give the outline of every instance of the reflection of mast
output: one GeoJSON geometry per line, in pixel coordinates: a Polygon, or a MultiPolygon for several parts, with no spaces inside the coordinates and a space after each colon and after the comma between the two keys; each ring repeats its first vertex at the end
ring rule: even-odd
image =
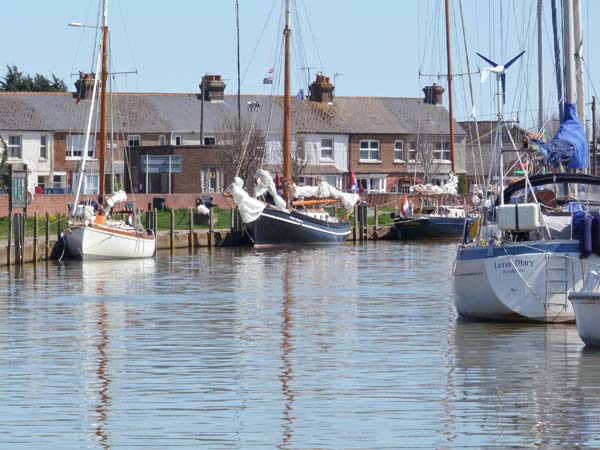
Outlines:
{"type": "Polygon", "coordinates": [[[282,341],[282,355],[283,371],[280,377],[283,393],[286,399],[286,403],[284,413],[284,429],[283,442],[277,447],[280,449],[286,449],[290,448],[291,440],[293,433],[293,420],[292,416],[294,396],[293,390],[291,388],[290,383],[293,378],[293,366],[290,360],[290,356],[293,349],[293,339],[291,331],[292,323],[291,309],[292,305],[292,301],[290,275],[291,272],[289,258],[286,258],[283,276],[284,299],[283,308],[282,341]]]}
{"type": "Polygon", "coordinates": [[[100,317],[98,322],[100,335],[100,340],[98,346],[99,357],[98,376],[100,383],[100,403],[96,406],[96,411],[99,417],[96,433],[103,448],[107,450],[111,448],[105,428],[108,417],[108,406],[111,399],[109,393],[110,379],[107,374],[108,357],[107,353],[107,349],[109,341],[108,334],[108,314],[105,303],[100,303],[99,308],[99,313],[100,317]]]}

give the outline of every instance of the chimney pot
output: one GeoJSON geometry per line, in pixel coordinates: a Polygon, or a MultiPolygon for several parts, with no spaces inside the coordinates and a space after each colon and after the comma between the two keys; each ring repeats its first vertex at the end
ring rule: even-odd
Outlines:
{"type": "Polygon", "coordinates": [[[200,94],[204,97],[204,101],[213,102],[224,102],[224,92],[226,85],[222,80],[220,75],[203,75],[202,80],[203,92],[200,94]]]}
{"type": "Polygon", "coordinates": [[[315,80],[309,87],[309,100],[314,102],[325,103],[333,103],[333,93],[335,86],[330,82],[330,78],[325,76],[320,72],[316,76],[315,80]]]}
{"type": "Polygon", "coordinates": [[[438,105],[442,105],[443,101],[443,92],[445,91],[444,87],[440,86],[433,82],[433,85],[424,87],[423,89],[424,95],[425,93],[424,102],[427,104],[438,105]]]}

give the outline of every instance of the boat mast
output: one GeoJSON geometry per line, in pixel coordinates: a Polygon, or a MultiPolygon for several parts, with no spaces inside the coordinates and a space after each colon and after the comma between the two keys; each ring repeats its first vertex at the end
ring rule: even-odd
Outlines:
{"type": "Polygon", "coordinates": [[[559,113],[559,118],[562,120],[564,109],[563,87],[562,72],[559,40],[558,33],[558,22],[556,0],[551,0],[552,17],[553,35],[553,40],[555,63],[555,67],[557,90],[559,113]]]}
{"type": "Polygon", "coordinates": [[[445,0],[446,35],[447,53],[447,68],[449,108],[449,119],[450,141],[450,145],[451,167],[454,172],[455,170],[455,132],[454,125],[453,102],[452,74],[451,55],[451,46],[450,23],[450,0],[445,0]]]}
{"type": "Polygon", "coordinates": [[[290,192],[292,184],[291,173],[291,84],[290,51],[291,28],[290,17],[290,0],[286,0],[286,25],[284,31],[285,59],[284,60],[284,107],[283,130],[283,197],[289,205],[291,195],[290,192]]]}
{"type": "Polygon", "coordinates": [[[581,21],[581,15],[580,0],[573,0],[573,22],[574,42],[575,50],[574,52],[575,64],[576,90],[577,94],[577,114],[585,128],[585,99],[583,64],[583,41],[581,21]]]}
{"type": "Polygon", "coordinates": [[[104,180],[107,128],[106,123],[107,95],[107,91],[106,87],[108,75],[108,35],[107,12],[107,4],[108,0],[103,0],[103,14],[102,37],[102,54],[100,104],[101,108],[100,117],[100,146],[98,155],[99,165],[99,196],[101,200],[105,193],[105,178],[104,180]]]}
{"type": "Polygon", "coordinates": [[[573,30],[572,26],[573,22],[573,9],[572,0],[563,0],[564,30],[563,42],[564,48],[565,86],[565,104],[574,104],[576,92],[574,74],[574,49],[573,30]]]}
{"type": "Polygon", "coordinates": [[[544,127],[545,118],[544,115],[544,98],[543,89],[544,85],[543,68],[543,0],[538,0],[537,11],[537,29],[538,51],[538,124],[538,132],[542,132],[544,127]]]}

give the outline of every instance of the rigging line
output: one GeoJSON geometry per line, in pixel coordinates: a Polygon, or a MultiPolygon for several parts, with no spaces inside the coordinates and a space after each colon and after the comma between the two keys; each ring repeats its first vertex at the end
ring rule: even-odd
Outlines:
{"type": "Polygon", "coordinates": [[[137,69],[137,64],[135,59],[135,55],[133,51],[133,49],[130,38],[129,37],[129,33],[127,27],[127,22],[125,19],[125,14],[124,14],[119,1],[116,1],[121,16],[121,20],[126,40],[130,54],[132,60],[135,68],[137,69]]]}
{"type": "MultiPolygon", "coordinates": [[[[470,75],[468,77],[470,97],[472,108],[472,116],[474,124],[477,148],[478,150],[480,168],[478,168],[474,163],[474,167],[481,170],[481,177],[485,174],[484,168],[481,144],[479,132],[479,128],[477,118],[475,107],[475,102],[472,79],[470,75]]],[[[463,5],[462,0],[459,0],[459,8],[462,27],[462,32],[465,49],[466,64],[467,66],[467,72],[471,72],[469,54],[467,44],[466,31],[464,21],[463,5]]],[[[475,170],[476,176],[476,181],[487,190],[487,187],[484,182],[480,184],[479,181],[486,181],[484,180],[479,180],[477,175],[480,170],[475,170]]],[[[473,154],[473,161],[476,162],[473,146],[471,146],[473,154]]]]}
{"type": "MultiPolygon", "coordinates": [[[[305,2],[304,0],[300,0],[305,13],[307,24],[308,22],[309,31],[310,31],[317,56],[318,62],[319,62],[319,66],[324,70],[324,66],[322,61],[317,43],[308,12],[306,6],[305,2]]],[[[298,0],[293,0],[295,4],[298,0]]],[[[309,82],[310,84],[310,79],[309,82]]]]}
{"type": "Polygon", "coordinates": [[[243,83],[257,51],[263,36],[267,28],[267,26],[270,20],[276,5],[278,4],[278,0],[274,0],[266,20],[261,31],[255,47],[251,55],[242,77],[242,83],[243,83]]]}

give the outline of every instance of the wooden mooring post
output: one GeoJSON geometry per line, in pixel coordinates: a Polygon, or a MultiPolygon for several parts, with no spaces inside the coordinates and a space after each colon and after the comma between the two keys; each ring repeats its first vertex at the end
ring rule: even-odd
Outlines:
{"type": "Polygon", "coordinates": [[[50,213],[46,212],[45,217],[45,260],[48,261],[50,253],[50,245],[49,241],[50,231],[50,225],[49,214],[50,213]]]}
{"type": "Polygon", "coordinates": [[[12,211],[9,213],[8,232],[7,253],[7,267],[10,267],[11,263],[12,241],[13,216],[12,211]]]}
{"type": "Polygon", "coordinates": [[[23,263],[23,246],[22,248],[23,238],[22,233],[23,229],[22,222],[22,214],[18,213],[14,213],[13,219],[14,227],[13,226],[14,234],[14,258],[15,264],[22,265],[23,263]]]}
{"type": "Polygon", "coordinates": [[[34,214],[33,235],[33,260],[34,264],[36,264],[38,259],[38,215],[36,211],[34,214]]]}
{"type": "Polygon", "coordinates": [[[175,212],[174,208],[171,208],[170,211],[170,250],[172,254],[174,250],[174,244],[175,224],[175,212]]]}
{"type": "Polygon", "coordinates": [[[209,210],[208,225],[209,223],[208,240],[208,247],[211,248],[214,246],[214,232],[213,213],[213,209],[212,206],[209,210]]]}
{"type": "Polygon", "coordinates": [[[195,246],[194,231],[194,219],[193,212],[192,208],[189,208],[189,236],[188,240],[189,248],[193,250],[195,246]]]}
{"type": "Polygon", "coordinates": [[[359,220],[358,213],[358,205],[355,205],[353,214],[354,216],[354,225],[352,229],[352,237],[354,242],[358,241],[357,240],[357,231],[359,226],[358,221],[359,220]]]}
{"type": "Polygon", "coordinates": [[[373,238],[375,241],[378,237],[378,231],[379,227],[378,218],[378,205],[375,205],[374,208],[374,221],[373,238]]]}

